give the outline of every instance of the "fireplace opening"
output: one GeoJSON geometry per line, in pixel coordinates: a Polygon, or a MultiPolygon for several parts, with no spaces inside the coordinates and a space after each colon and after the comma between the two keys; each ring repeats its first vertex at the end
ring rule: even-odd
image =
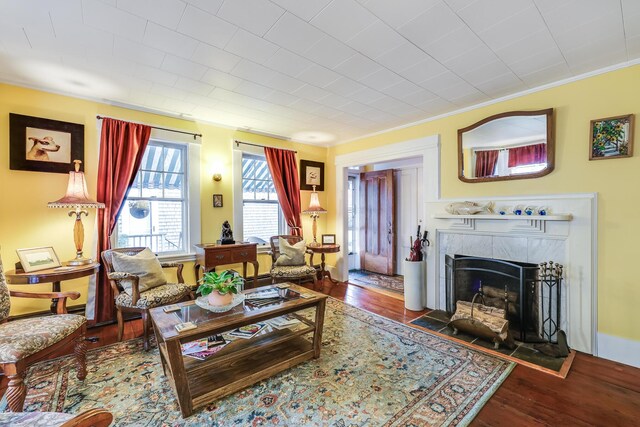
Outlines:
{"type": "Polygon", "coordinates": [[[541,305],[544,301],[539,285],[539,266],[535,264],[460,255],[446,255],[445,262],[446,296],[446,309],[449,314],[455,313],[457,301],[472,301],[475,294],[482,290],[484,297],[485,305],[505,309],[509,323],[509,328],[515,339],[524,342],[540,342],[551,341],[545,335],[543,329],[545,322],[541,314],[541,305]]]}

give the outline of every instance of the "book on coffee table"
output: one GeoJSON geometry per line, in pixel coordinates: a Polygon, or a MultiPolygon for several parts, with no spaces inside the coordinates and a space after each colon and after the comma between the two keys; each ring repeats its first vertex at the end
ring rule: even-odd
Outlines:
{"type": "Polygon", "coordinates": [[[228,333],[230,336],[237,337],[245,339],[249,339],[252,338],[260,332],[265,328],[267,324],[263,322],[257,323],[243,326],[234,330],[233,330],[228,333]]]}

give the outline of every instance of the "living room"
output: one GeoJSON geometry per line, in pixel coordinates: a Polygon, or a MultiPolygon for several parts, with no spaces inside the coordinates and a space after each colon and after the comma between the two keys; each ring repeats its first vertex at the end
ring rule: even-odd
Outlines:
{"type": "MultiPolygon", "coordinates": [[[[20,284],[11,278],[25,248],[50,248],[63,266],[78,256],[72,221],[66,211],[47,207],[64,196],[77,158],[91,199],[104,204],[101,174],[106,123],[112,120],[150,127],[146,155],[139,153],[139,181],[120,194],[123,207],[110,242],[115,247],[150,246],[163,263],[180,263],[182,282],[195,288],[201,270],[195,245],[215,245],[227,220],[236,242],[256,244],[255,264],[229,263],[223,266],[247,277],[245,288],[271,284],[270,236],[293,234],[276,200],[283,200],[271,184],[265,196],[249,184],[246,165],[267,170],[264,146],[294,154],[300,232],[307,246],[315,240],[338,249],[325,254],[312,245],[314,277],[321,268],[328,276],[294,285],[320,299],[328,295],[323,340],[315,358],[197,407],[186,417],[161,358],[151,314],[144,332],[139,313],[126,313],[120,340],[114,298],[107,280],[98,289],[92,273],[58,282],[58,292],[81,295],[65,301],[68,312],[87,317],[86,379],[78,380],[71,355],[73,349],[54,354],[26,369],[26,413],[63,412],[76,415],[96,407],[111,413],[114,425],[366,425],[561,425],[631,425],[640,415],[640,336],[634,242],[640,239],[634,181],[640,163],[633,151],[634,116],[640,109],[640,11],[634,2],[459,1],[399,2],[392,7],[381,1],[169,1],[128,4],[112,1],[22,2],[2,5],[0,40],[0,178],[0,254],[11,292],[52,292],[52,283],[20,284]],[[415,320],[447,307],[447,255],[480,257],[535,264],[552,261],[563,264],[557,319],[573,355],[555,374],[503,355],[498,351],[425,329],[415,320]],[[430,245],[422,244],[424,263],[421,310],[406,310],[404,301],[355,285],[349,279],[348,176],[409,158],[421,160],[421,192],[411,233],[394,236],[396,248],[422,236],[413,229],[419,224],[428,233],[430,245]],[[538,112],[549,109],[546,171],[521,180],[496,176],[469,183],[460,131],[509,112],[538,112]],[[15,153],[25,149],[25,129],[48,128],[47,120],[81,127],[70,142],[62,170],[53,173],[37,161],[15,162],[15,153]],[[626,120],[626,151],[597,159],[593,127],[612,118],[626,120]],[[456,365],[460,361],[445,348],[465,353],[467,362],[494,367],[481,388],[467,371],[449,372],[430,358],[456,365]],[[154,221],[157,198],[182,204],[170,228],[156,221],[139,233],[135,221],[154,221]],[[154,171],[181,188],[180,200],[154,193],[154,171]],[[452,214],[447,209],[467,202],[477,209],[491,204],[492,213],[452,214]],[[183,167],[151,159],[179,147],[183,167]],[[322,170],[316,189],[308,184],[306,171],[322,170]],[[119,361],[131,371],[103,380],[119,361]],[[44,374],[55,371],[66,380],[57,383],[44,374]],[[446,405],[443,401],[451,390],[460,394],[446,405]],[[10,121],[17,116],[32,120],[21,124],[10,121]],[[464,383],[474,387],[463,392],[456,387],[464,383]],[[440,395],[439,383],[452,388],[440,395]],[[398,387],[384,387],[395,379],[398,387]]],[[[50,298],[12,298],[9,322],[32,322],[60,306],[50,298]]],[[[107,211],[95,205],[82,214],[84,256],[100,262],[102,250],[98,250],[101,218],[107,211]]],[[[176,269],[165,269],[167,283],[179,281],[176,269]]],[[[10,413],[5,393],[2,416],[10,413]]]]}

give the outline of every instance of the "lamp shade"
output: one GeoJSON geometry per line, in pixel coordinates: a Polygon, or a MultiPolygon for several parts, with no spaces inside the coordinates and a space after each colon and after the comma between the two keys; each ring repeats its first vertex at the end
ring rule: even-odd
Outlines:
{"type": "Polygon", "coordinates": [[[76,165],[76,171],[69,172],[69,180],[67,190],[65,196],[58,200],[48,203],[48,207],[53,208],[105,208],[105,205],[90,198],[88,192],[85,177],[83,172],[79,171],[79,161],[76,165]]]}
{"type": "MultiPolygon", "coordinates": [[[[313,191],[311,194],[309,207],[305,210],[304,209],[303,213],[310,214],[316,214],[327,213],[326,209],[322,208],[320,205],[318,194],[316,191],[313,191]]],[[[315,185],[314,188],[315,189],[315,185]]]]}

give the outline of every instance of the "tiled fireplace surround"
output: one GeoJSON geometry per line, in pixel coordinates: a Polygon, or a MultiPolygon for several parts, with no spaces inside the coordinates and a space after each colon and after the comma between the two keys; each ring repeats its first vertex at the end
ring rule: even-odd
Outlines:
{"type": "Polygon", "coordinates": [[[530,198],[496,198],[483,200],[471,199],[482,203],[490,200],[495,202],[497,207],[522,205],[545,206],[551,208],[551,213],[565,213],[573,215],[571,220],[552,221],[548,220],[536,220],[525,217],[512,217],[508,219],[484,219],[480,216],[469,218],[447,218],[444,209],[452,200],[427,203],[428,221],[432,244],[428,251],[427,292],[427,306],[445,309],[445,271],[444,264],[446,255],[465,255],[533,263],[538,263],[552,260],[565,266],[562,294],[561,328],[567,332],[570,347],[589,353],[595,353],[596,311],[595,285],[596,275],[596,194],[577,194],[575,195],[549,196],[530,198]]]}

